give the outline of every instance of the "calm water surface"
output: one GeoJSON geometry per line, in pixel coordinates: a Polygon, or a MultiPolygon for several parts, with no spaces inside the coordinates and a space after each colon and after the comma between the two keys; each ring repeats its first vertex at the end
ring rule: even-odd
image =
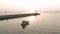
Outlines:
{"type": "Polygon", "coordinates": [[[13,19],[0,21],[0,34],[60,34],[60,13],[41,13],[41,15],[37,16],[33,16],[21,18],[13,19]],[[27,26],[26,29],[22,29],[21,26],[21,24],[23,20],[29,20],[30,22],[29,21],[30,25],[27,26]]]}

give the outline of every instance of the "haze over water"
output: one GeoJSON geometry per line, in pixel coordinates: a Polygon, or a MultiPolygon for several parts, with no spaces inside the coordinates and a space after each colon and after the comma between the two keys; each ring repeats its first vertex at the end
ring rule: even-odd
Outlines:
{"type": "Polygon", "coordinates": [[[22,18],[12,19],[8,20],[4,20],[2,21],[1,19],[0,24],[0,34],[60,34],[60,0],[0,0],[0,15],[4,15],[15,14],[21,14],[22,13],[25,14],[23,13],[27,11],[27,14],[29,12],[30,13],[29,11],[32,10],[31,12],[32,14],[32,12],[36,10],[41,11],[40,13],[39,11],[40,15],[38,16],[31,16],[22,18]],[[28,22],[28,19],[30,24],[25,28],[27,29],[22,29],[21,26],[21,24],[23,20],[27,20],[28,22]],[[42,12],[43,11],[48,11],[46,12],[42,12]],[[23,12],[21,12],[21,11],[22,11],[23,12]],[[49,11],[50,11],[50,12],[49,13],[49,11]],[[53,12],[52,13],[52,11],[53,11],[53,12]]]}
{"type": "Polygon", "coordinates": [[[0,34],[60,34],[60,15],[59,17],[60,13],[45,13],[41,12],[40,14],[42,15],[34,16],[27,17],[21,18],[13,19],[0,21],[0,34]],[[22,29],[21,24],[23,20],[29,20],[30,22],[29,21],[30,24],[25,28],[27,29],[22,29]]]}

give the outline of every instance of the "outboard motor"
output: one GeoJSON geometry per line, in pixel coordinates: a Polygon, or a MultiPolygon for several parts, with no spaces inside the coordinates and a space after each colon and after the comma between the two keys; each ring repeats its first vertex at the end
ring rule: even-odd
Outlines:
{"type": "Polygon", "coordinates": [[[22,21],[22,24],[21,25],[24,30],[28,24],[29,26],[29,21],[22,21]]]}

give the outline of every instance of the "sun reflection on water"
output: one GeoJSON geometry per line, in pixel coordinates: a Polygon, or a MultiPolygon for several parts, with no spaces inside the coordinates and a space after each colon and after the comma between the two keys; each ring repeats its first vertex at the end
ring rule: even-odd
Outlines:
{"type": "Polygon", "coordinates": [[[26,17],[25,20],[30,22],[32,22],[30,23],[35,22],[36,18],[35,20],[35,16],[28,16],[30,17],[26,17]]]}

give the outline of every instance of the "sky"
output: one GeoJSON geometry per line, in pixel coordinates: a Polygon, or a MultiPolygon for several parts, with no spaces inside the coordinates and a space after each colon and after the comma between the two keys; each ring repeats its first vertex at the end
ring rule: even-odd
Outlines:
{"type": "Polygon", "coordinates": [[[34,10],[47,11],[60,11],[59,8],[60,10],[60,0],[0,0],[0,11],[23,11],[30,10],[34,10]]]}

